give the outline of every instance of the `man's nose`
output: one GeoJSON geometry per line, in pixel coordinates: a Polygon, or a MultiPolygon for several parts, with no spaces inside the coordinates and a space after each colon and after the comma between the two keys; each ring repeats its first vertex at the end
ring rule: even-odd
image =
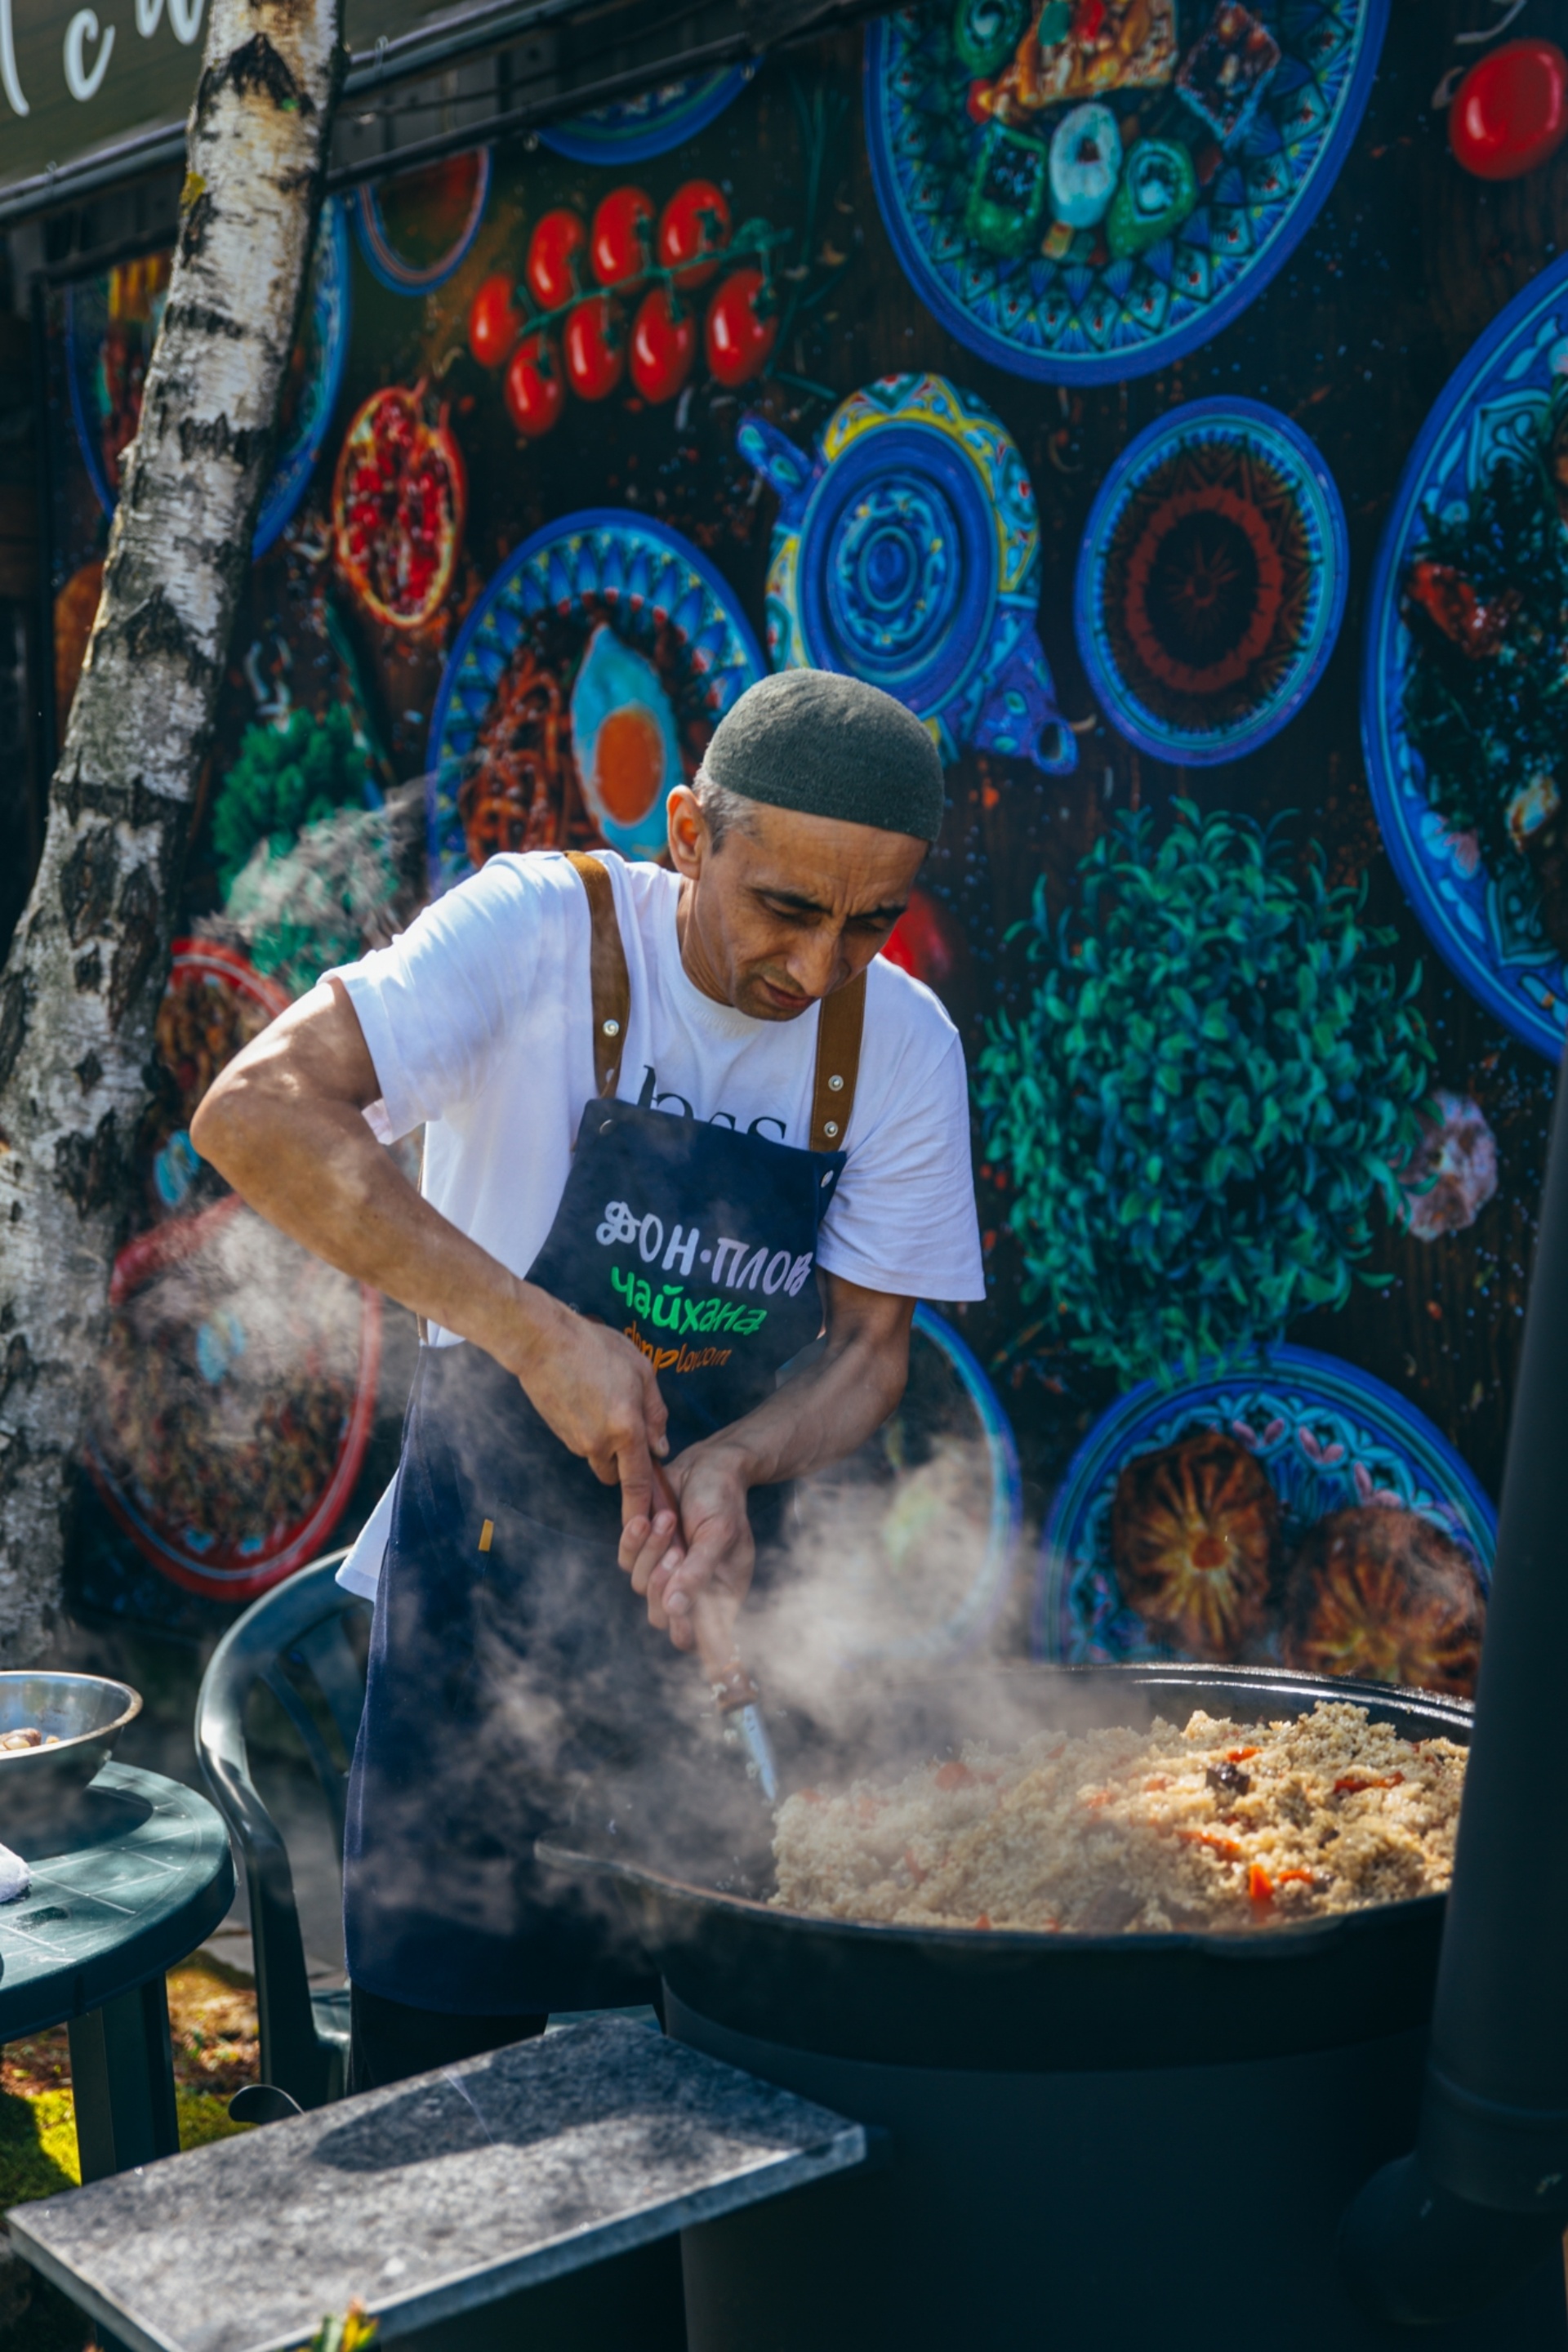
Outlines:
{"type": "Polygon", "coordinates": [[[840,933],[826,928],[799,940],[787,959],[789,971],[797,987],[816,1000],[826,996],[842,979],[843,945],[840,933]]]}

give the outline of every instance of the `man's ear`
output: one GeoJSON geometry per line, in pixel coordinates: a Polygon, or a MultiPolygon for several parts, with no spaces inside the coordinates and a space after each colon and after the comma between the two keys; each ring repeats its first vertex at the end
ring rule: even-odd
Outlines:
{"type": "Polygon", "coordinates": [[[689,786],[683,783],[673,788],[667,802],[667,836],[669,856],[676,871],[685,878],[697,879],[703,860],[712,852],[709,827],[701,806],[689,786]]]}

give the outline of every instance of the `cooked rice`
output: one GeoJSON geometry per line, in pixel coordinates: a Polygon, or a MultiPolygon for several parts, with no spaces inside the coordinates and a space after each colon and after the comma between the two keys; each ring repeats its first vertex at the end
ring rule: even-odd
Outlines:
{"type": "Polygon", "coordinates": [[[970,1743],[955,1760],[926,1764],[891,1786],[862,1780],[837,1798],[805,1790],[782,1805],[776,1821],[777,1905],[796,1911],[872,1923],[1091,1932],[1247,1927],[1441,1892],[1450,1882],[1466,1750],[1446,1738],[1410,1742],[1351,1703],[1320,1703],[1310,1714],[1260,1726],[1194,1713],[1184,1730],[1158,1717],[1147,1734],[1126,1728],[1037,1735],[1010,1755],[970,1743]]]}

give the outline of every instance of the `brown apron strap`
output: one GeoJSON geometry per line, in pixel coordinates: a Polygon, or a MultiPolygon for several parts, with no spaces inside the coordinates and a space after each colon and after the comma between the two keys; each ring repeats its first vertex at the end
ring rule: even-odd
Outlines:
{"type": "Polygon", "coordinates": [[[809,1147],[818,1152],[843,1150],[853,1108],[858,1075],[867,982],[865,971],[821,1001],[809,1147]]]}
{"type": "Polygon", "coordinates": [[[567,855],[586,891],[591,922],[591,982],[594,1058],[596,1091],[600,1098],[614,1097],[624,1050],[630,1007],[629,977],[614,903],[613,887],[608,872],[600,860],[580,852],[567,855]]]}
{"type": "MultiPolygon", "coordinates": [[[[600,860],[582,853],[567,854],[587,893],[591,924],[591,981],[595,1082],[600,1098],[614,1096],[630,1011],[630,984],[609,876],[600,860]]],[[[819,1022],[809,1148],[826,1152],[844,1148],[858,1084],[867,979],[864,972],[823,1001],[819,1022]]]]}

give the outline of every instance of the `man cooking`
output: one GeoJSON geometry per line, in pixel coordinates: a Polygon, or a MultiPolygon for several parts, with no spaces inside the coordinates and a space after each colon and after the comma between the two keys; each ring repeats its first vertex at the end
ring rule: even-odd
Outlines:
{"type": "Polygon", "coordinates": [[[228,1065],[193,1122],[194,1143],[258,1211],[338,1268],[405,1303],[423,1336],[396,1481],[354,1550],[353,1580],[376,1592],[365,1706],[350,1785],[344,1894],[355,2089],[394,2080],[541,2031],[548,2012],[647,2000],[646,1969],[534,1863],[531,1843],[595,1775],[630,1774],[656,1809],[663,1768],[731,1662],[760,1530],[776,1528],[779,1485],[849,1454],[881,1424],[903,1393],[914,1300],[983,1297],[961,1041],[934,997],[879,955],[942,820],[942,768],[929,734],[901,705],[858,680],[793,669],[751,688],[716,730],[697,780],[668,803],[671,867],[550,854],[496,856],[386,948],[330,975],[228,1065]],[[381,1146],[425,1128],[421,1192],[381,1146]],[[778,1373],[823,1333],[823,1345],[784,1381],[778,1373]]]}

